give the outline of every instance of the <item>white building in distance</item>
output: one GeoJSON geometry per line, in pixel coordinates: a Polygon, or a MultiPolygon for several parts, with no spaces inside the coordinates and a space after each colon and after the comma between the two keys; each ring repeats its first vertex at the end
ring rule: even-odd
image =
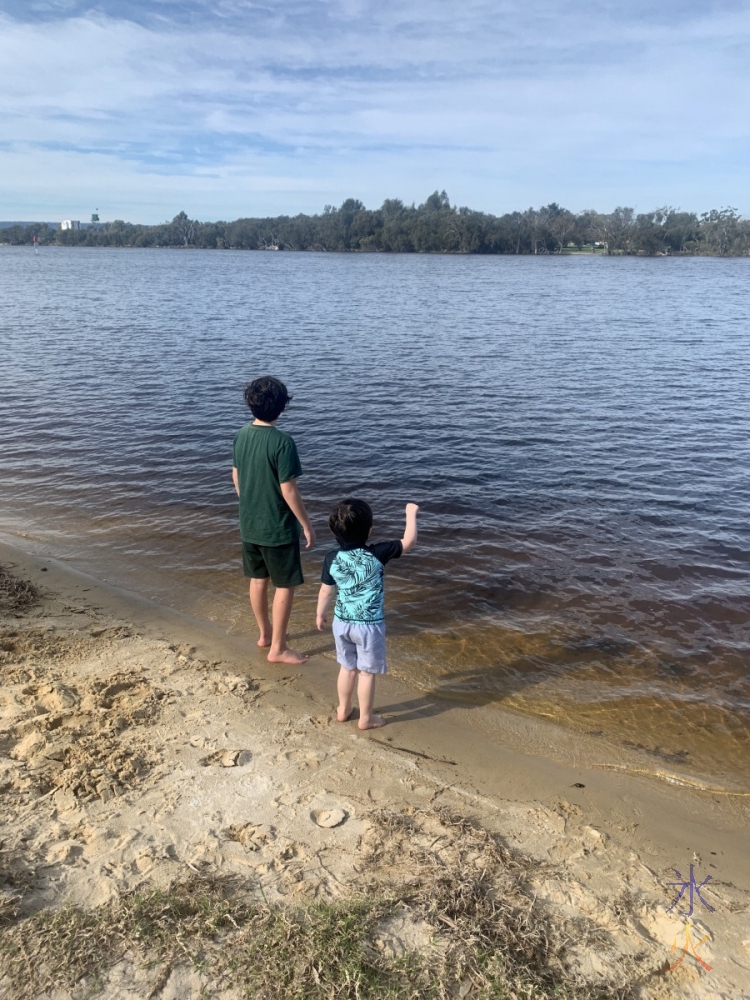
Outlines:
{"type": "Polygon", "coordinates": [[[60,223],[61,230],[77,230],[81,228],[81,224],[79,220],[65,220],[60,223]]]}

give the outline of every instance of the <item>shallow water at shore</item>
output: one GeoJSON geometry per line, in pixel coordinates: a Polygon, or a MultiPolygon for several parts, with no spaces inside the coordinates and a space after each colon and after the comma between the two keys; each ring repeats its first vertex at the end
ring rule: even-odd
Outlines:
{"type": "Polygon", "coordinates": [[[319,526],[320,545],[305,561],[309,585],[301,591],[293,625],[301,646],[330,653],[330,642],[310,626],[319,566],[326,548],[325,513],[332,500],[350,491],[372,499],[379,537],[400,533],[402,504],[413,499],[423,506],[420,550],[390,571],[388,598],[392,669],[424,692],[483,705],[499,704],[642,750],[644,764],[734,784],[750,771],[749,715],[750,441],[747,289],[750,261],[458,258],[50,249],[35,257],[25,248],[0,248],[3,458],[0,527],[33,539],[109,580],[252,636],[238,561],[235,505],[228,476],[232,433],[246,418],[240,390],[247,377],[270,369],[286,380],[296,397],[281,426],[296,437],[306,471],[300,485],[319,526]]]}

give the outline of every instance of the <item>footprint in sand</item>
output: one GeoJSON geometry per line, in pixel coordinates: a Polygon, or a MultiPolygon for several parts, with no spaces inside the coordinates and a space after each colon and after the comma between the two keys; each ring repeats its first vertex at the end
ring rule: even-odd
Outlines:
{"type": "Polygon", "coordinates": [[[252,758],[252,753],[247,750],[235,750],[221,749],[201,759],[199,762],[201,766],[208,766],[217,765],[228,768],[230,767],[245,766],[251,762],[252,758]]]}
{"type": "Polygon", "coordinates": [[[310,814],[313,822],[319,827],[328,829],[337,827],[344,823],[348,816],[347,812],[337,808],[327,809],[315,810],[310,814]]]}
{"type": "Polygon", "coordinates": [[[21,761],[27,761],[31,759],[45,748],[47,742],[43,734],[37,731],[32,731],[22,738],[12,749],[10,753],[11,758],[21,761]]]}
{"type": "Polygon", "coordinates": [[[40,686],[36,694],[38,707],[46,712],[57,713],[71,709],[77,706],[80,700],[77,691],[59,682],[40,686]]]}
{"type": "Polygon", "coordinates": [[[273,828],[256,825],[250,823],[246,824],[233,824],[223,832],[228,839],[238,842],[248,851],[256,851],[276,837],[273,828]]]}

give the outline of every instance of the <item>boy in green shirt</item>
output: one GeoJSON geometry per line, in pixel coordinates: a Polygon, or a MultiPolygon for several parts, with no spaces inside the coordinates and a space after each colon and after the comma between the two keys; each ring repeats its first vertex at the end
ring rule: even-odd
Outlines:
{"type": "Polygon", "coordinates": [[[294,439],[275,428],[276,421],[292,398],[280,380],[267,376],[254,380],[244,391],[245,400],[255,419],[241,428],[235,437],[233,447],[233,482],[239,498],[239,513],[244,575],[250,579],[249,590],[250,603],[260,630],[259,647],[269,647],[268,661],[278,663],[301,664],[309,657],[288,647],[286,635],[291,612],[295,587],[303,583],[299,543],[300,532],[304,533],[307,550],[315,544],[315,533],[296,484],[302,470],[294,439]],[[268,592],[269,578],[276,588],[273,603],[273,625],[269,618],[268,592]]]}

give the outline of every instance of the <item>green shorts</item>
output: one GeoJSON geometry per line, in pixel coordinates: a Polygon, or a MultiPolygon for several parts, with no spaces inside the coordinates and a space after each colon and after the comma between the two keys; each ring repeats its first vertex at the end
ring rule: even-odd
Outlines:
{"type": "Polygon", "coordinates": [[[243,541],[243,569],[245,577],[265,579],[270,578],[274,586],[284,588],[296,587],[304,583],[301,564],[300,546],[298,541],[279,546],[265,546],[243,541]]]}

